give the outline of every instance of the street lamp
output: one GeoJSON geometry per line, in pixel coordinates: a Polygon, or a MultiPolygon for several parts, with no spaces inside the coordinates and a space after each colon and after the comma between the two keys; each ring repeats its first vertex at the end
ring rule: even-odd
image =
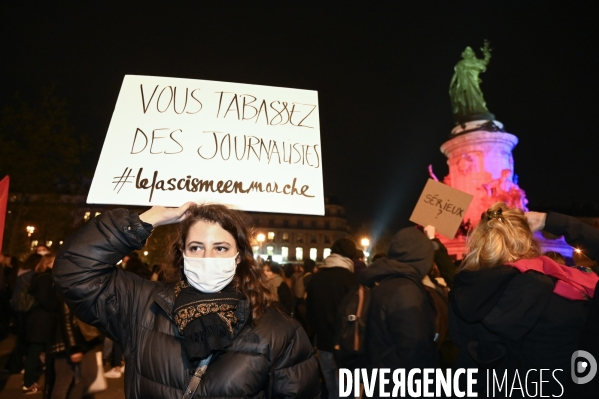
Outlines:
{"type": "Polygon", "coordinates": [[[262,249],[262,245],[266,238],[264,234],[262,233],[258,233],[260,234],[257,234],[256,238],[259,243],[259,256],[261,255],[262,249]]]}
{"type": "Polygon", "coordinates": [[[367,250],[370,244],[370,240],[367,238],[362,238],[361,240],[361,244],[363,248],[363,252],[364,252],[366,258],[370,257],[369,256],[369,254],[367,250]]]}
{"type": "Polygon", "coordinates": [[[363,246],[365,253],[370,243],[370,242],[368,238],[362,238],[361,241],[361,245],[363,246]]]}
{"type": "MultiPolygon", "coordinates": [[[[28,226],[27,225],[26,230],[28,234],[28,237],[30,250],[34,249],[33,248],[33,243],[31,237],[35,230],[35,227],[33,226],[28,226]]],[[[36,240],[36,244],[37,246],[37,242],[36,240]]]]}

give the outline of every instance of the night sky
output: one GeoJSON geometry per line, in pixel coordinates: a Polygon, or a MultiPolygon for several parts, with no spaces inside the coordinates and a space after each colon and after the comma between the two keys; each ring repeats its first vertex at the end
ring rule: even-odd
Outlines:
{"type": "Polygon", "coordinates": [[[151,6],[147,2],[112,7],[88,4],[78,7],[49,5],[44,2],[4,2],[0,5],[1,73],[0,107],[14,104],[15,93],[33,100],[42,87],[57,82],[56,94],[67,99],[70,118],[78,133],[88,135],[93,150],[84,167],[93,174],[124,75],[129,74],[190,78],[317,90],[319,97],[325,194],[336,196],[347,209],[350,224],[372,223],[376,231],[405,224],[428,177],[427,165],[432,164],[439,179],[447,173],[446,159],[439,149],[453,127],[448,90],[453,69],[466,45],[478,50],[488,38],[493,56],[481,84],[489,110],[521,141],[514,150],[515,171],[533,209],[597,202],[599,191],[596,175],[599,141],[596,119],[598,102],[599,34],[595,2],[458,2],[370,2],[342,2],[321,4],[306,2],[200,2],[192,8],[169,5],[151,6]]]}

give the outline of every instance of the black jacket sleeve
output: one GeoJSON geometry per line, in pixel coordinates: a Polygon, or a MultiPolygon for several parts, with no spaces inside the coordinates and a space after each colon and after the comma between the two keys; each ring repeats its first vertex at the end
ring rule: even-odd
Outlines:
{"type": "Polygon", "coordinates": [[[74,327],[73,322],[72,316],[70,310],[67,305],[63,302],[59,313],[58,324],[59,331],[61,335],[60,337],[67,355],[69,356],[76,353],[83,352],[83,351],[80,345],[80,340],[74,327]]]}
{"type": "Polygon", "coordinates": [[[454,277],[456,273],[456,267],[449,255],[447,249],[441,242],[439,239],[435,238],[434,241],[438,247],[435,251],[434,256],[434,261],[437,265],[442,276],[446,283],[449,288],[453,288],[453,283],[454,277]]]}
{"type": "Polygon", "coordinates": [[[552,234],[565,237],[566,242],[570,245],[581,249],[588,257],[599,262],[599,231],[573,217],[553,212],[549,212],[547,216],[544,229],[552,234]]]}
{"type": "Polygon", "coordinates": [[[57,287],[76,316],[83,321],[97,328],[105,334],[125,346],[127,334],[131,327],[136,310],[139,306],[140,296],[136,294],[142,290],[142,285],[157,284],[115,267],[116,263],[133,250],[142,248],[151,231],[151,225],[141,222],[138,215],[124,209],[117,209],[103,213],[86,224],[65,242],[58,253],[53,270],[54,277],[57,287]]]}
{"type": "Polygon", "coordinates": [[[283,352],[284,355],[278,357],[277,362],[274,367],[272,397],[275,398],[316,398],[320,397],[320,388],[317,363],[312,351],[312,347],[302,327],[298,325],[295,329],[294,333],[283,352]]]}

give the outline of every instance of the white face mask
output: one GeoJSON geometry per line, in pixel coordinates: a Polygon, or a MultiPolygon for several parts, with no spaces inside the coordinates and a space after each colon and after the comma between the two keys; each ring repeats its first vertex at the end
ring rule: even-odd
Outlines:
{"type": "Polygon", "coordinates": [[[207,293],[212,293],[220,291],[230,283],[235,275],[236,267],[236,260],[238,253],[233,258],[215,258],[193,257],[188,257],[184,255],[184,272],[190,285],[202,292],[207,293]]]}

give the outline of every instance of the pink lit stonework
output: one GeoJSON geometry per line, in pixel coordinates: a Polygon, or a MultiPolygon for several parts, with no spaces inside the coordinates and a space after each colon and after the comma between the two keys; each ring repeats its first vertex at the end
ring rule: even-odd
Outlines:
{"type": "MultiPolygon", "coordinates": [[[[441,152],[448,158],[449,174],[443,178],[443,182],[452,187],[473,195],[473,200],[464,218],[465,226],[475,227],[482,215],[494,202],[504,202],[510,207],[517,207],[527,211],[527,201],[525,193],[513,180],[514,172],[514,163],[512,151],[518,142],[518,138],[514,135],[503,131],[503,125],[497,121],[480,120],[468,122],[464,125],[458,125],[452,131],[451,138],[441,145],[441,152]]],[[[463,230],[453,239],[441,236],[439,237],[447,248],[450,255],[454,255],[457,259],[461,259],[466,251],[464,231],[463,230]]],[[[539,234],[537,237],[541,243],[544,251],[549,250],[555,250],[566,256],[572,256],[572,248],[567,245],[563,239],[555,240],[547,240],[539,234]]]]}

